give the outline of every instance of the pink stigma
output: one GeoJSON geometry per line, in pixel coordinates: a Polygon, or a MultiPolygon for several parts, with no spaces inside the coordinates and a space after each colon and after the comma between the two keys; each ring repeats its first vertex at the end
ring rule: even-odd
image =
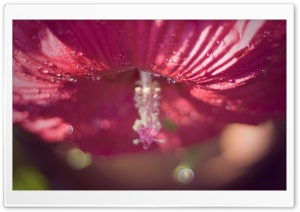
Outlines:
{"type": "Polygon", "coordinates": [[[155,137],[157,136],[158,132],[154,129],[153,129],[150,127],[143,127],[145,128],[140,128],[138,131],[140,141],[143,143],[143,147],[144,149],[148,149],[149,147],[152,143],[152,142],[156,140],[155,137]]]}

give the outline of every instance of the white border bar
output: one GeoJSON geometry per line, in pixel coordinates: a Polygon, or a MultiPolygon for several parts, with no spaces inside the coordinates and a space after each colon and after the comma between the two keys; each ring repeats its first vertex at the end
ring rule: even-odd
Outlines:
{"type": "Polygon", "coordinates": [[[9,4],[5,6],[5,17],[9,19],[110,19],[114,20],[119,19],[196,19],[210,19],[214,20],[223,19],[287,19],[290,15],[288,11],[293,12],[293,5],[281,4],[274,5],[264,4],[212,4],[167,4],[161,3],[163,4],[71,4],[18,4],[9,4]]]}

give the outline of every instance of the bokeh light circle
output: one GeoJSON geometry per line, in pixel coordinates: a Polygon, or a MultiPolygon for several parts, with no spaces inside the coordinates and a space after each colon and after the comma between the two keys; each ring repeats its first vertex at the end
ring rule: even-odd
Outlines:
{"type": "Polygon", "coordinates": [[[178,179],[181,183],[186,184],[191,183],[193,181],[194,177],[194,173],[191,169],[185,168],[181,170],[178,175],[178,179]]]}

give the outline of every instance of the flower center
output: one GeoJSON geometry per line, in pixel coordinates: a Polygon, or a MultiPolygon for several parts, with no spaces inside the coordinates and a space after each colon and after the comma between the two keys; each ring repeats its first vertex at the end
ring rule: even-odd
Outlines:
{"type": "Polygon", "coordinates": [[[161,128],[161,124],[158,117],[159,115],[159,105],[160,93],[161,89],[158,82],[152,80],[150,73],[146,72],[140,71],[140,79],[136,83],[137,85],[135,89],[135,97],[134,95],[135,107],[137,108],[140,118],[136,120],[133,126],[134,131],[136,131],[139,135],[139,139],[136,139],[132,142],[135,144],[142,143],[144,149],[148,149],[153,141],[159,142],[163,142],[162,140],[158,140],[157,137],[158,133],[161,128]]]}

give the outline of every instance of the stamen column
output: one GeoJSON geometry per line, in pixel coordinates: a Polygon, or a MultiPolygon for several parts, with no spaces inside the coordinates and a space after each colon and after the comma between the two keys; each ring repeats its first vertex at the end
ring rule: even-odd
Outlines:
{"type": "Polygon", "coordinates": [[[148,149],[153,141],[159,142],[163,142],[157,139],[158,132],[161,128],[161,124],[159,120],[159,108],[160,104],[159,102],[161,89],[158,82],[152,80],[150,73],[141,71],[140,71],[140,79],[136,83],[137,85],[135,89],[135,97],[134,95],[135,106],[138,110],[140,118],[136,120],[133,126],[134,131],[136,131],[139,135],[139,139],[133,140],[134,144],[142,143],[144,149],[148,149]]]}

